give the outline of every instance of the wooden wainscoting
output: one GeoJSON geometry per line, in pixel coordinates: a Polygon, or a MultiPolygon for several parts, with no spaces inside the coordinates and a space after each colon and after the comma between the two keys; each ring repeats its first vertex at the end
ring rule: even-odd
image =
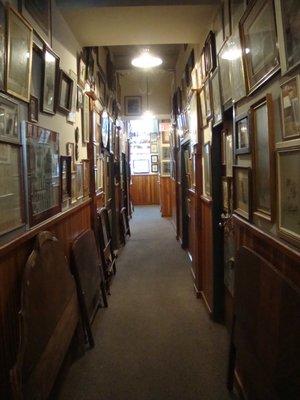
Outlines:
{"type": "Polygon", "coordinates": [[[48,230],[55,234],[58,239],[63,243],[65,253],[68,259],[69,259],[71,245],[74,239],[82,232],[91,227],[90,199],[73,208],[59,214],[37,226],[16,239],[0,248],[0,399],[10,399],[9,371],[15,363],[19,339],[18,315],[20,308],[20,291],[22,274],[28,257],[33,249],[35,237],[37,233],[44,230],[48,230]]]}
{"type": "Polygon", "coordinates": [[[152,205],[159,204],[159,194],[158,175],[132,175],[132,184],[130,188],[131,198],[133,205],[152,205]]]}
{"type": "Polygon", "coordinates": [[[161,177],[159,178],[160,190],[160,199],[161,213],[162,217],[171,217],[172,213],[172,202],[171,198],[172,194],[171,185],[171,178],[169,177],[161,177]]]}

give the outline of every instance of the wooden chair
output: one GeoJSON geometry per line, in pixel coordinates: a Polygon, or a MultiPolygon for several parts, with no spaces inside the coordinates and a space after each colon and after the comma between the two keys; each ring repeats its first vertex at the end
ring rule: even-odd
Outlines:
{"type": "Polygon", "coordinates": [[[106,283],[106,289],[109,294],[109,290],[112,277],[116,274],[116,260],[117,256],[113,249],[112,242],[112,238],[107,208],[103,206],[97,213],[98,226],[99,242],[99,249],[101,258],[103,265],[104,274],[106,283]]]}
{"type": "Polygon", "coordinates": [[[128,217],[126,207],[123,207],[121,210],[121,217],[122,225],[123,241],[124,245],[126,242],[126,238],[127,234],[130,238],[131,234],[128,217]]]}
{"type": "Polygon", "coordinates": [[[81,310],[83,325],[86,336],[90,347],[94,347],[94,341],[91,329],[91,324],[100,306],[101,308],[101,296],[103,301],[104,306],[107,307],[107,301],[105,289],[105,284],[103,276],[102,267],[97,248],[94,232],[91,230],[87,230],[78,236],[75,240],[72,247],[72,271],[74,275],[77,287],[79,303],[81,310]]]}
{"type": "Polygon", "coordinates": [[[53,234],[45,231],[38,234],[35,241],[35,246],[26,264],[22,280],[21,295],[21,309],[19,317],[20,340],[16,363],[10,373],[13,398],[17,400],[46,400],[52,388],[79,321],[79,310],[75,283],[61,245],[53,234]]]}

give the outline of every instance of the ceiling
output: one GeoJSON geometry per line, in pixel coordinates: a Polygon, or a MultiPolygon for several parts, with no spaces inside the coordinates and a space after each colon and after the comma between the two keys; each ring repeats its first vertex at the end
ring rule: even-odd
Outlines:
{"type": "Polygon", "coordinates": [[[111,7],[120,6],[149,6],[158,5],[156,6],[167,5],[171,6],[174,5],[208,5],[215,4],[219,3],[219,0],[56,0],[56,4],[61,7],[73,8],[82,7],[102,7],[107,6],[111,7]]]}
{"type": "Polygon", "coordinates": [[[142,45],[134,45],[112,46],[108,46],[112,54],[113,54],[114,64],[117,70],[127,70],[136,69],[131,64],[131,60],[135,57],[140,54],[142,50],[146,48],[150,50],[151,54],[161,57],[164,63],[158,68],[166,70],[174,70],[179,53],[182,45],[178,44],[164,44],[162,45],[150,45],[146,46],[142,45]]]}

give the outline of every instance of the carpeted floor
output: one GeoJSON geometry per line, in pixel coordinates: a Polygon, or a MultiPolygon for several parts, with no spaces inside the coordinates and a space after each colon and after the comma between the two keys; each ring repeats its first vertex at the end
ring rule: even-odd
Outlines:
{"type": "Polygon", "coordinates": [[[174,230],[169,220],[160,218],[159,207],[136,207],[131,226],[132,236],[122,251],[117,264],[117,273],[112,286],[108,309],[99,312],[93,325],[96,347],[72,365],[60,391],[59,400],[226,400],[231,398],[226,389],[225,383],[228,348],[228,334],[223,326],[211,322],[201,301],[194,296],[188,258],[176,240],[174,230]]]}

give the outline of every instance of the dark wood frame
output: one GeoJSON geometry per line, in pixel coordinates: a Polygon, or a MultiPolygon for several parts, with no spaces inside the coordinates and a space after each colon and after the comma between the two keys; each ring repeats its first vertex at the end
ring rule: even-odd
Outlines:
{"type": "Polygon", "coordinates": [[[216,67],[216,55],[215,40],[215,36],[214,34],[211,30],[206,38],[204,46],[205,64],[205,74],[206,78],[211,72],[213,72],[216,67]]]}
{"type": "Polygon", "coordinates": [[[41,111],[48,114],[53,115],[56,113],[56,109],[58,100],[59,99],[58,94],[59,87],[57,86],[61,83],[59,81],[58,83],[59,73],[59,69],[60,59],[58,55],[49,47],[46,45],[44,45],[43,54],[44,63],[43,74],[42,83],[41,104],[41,111]],[[45,85],[46,63],[46,52],[50,53],[55,59],[55,63],[56,63],[55,67],[54,88],[53,109],[53,111],[50,110],[46,108],[45,107],[44,101],[45,85]]]}
{"type": "Polygon", "coordinates": [[[38,98],[32,95],[30,95],[30,98],[28,108],[28,121],[31,122],[36,123],[38,122],[39,112],[39,103],[38,98]],[[33,101],[34,103],[34,117],[32,117],[33,115],[31,111],[31,105],[33,101]]]}
{"type": "Polygon", "coordinates": [[[125,115],[130,116],[140,116],[142,113],[142,96],[124,96],[124,103],[125,115]],[[132,114],[133,113],[128,113],[127,102],[129,98],[134,98],[139,99],[140,105],[140,113],[132,114]]]}
{"type": "Polygon", "coordinates": [[[235,155],[245,154],[249,154],[251,151],[250,129],[249,122],[249,117],[248,113],[246,113],[241,115],[235,119],[235,126],[234,145],[234,151],[235,155]],[[248,147],[240,148],[238,146],[239,141],[238,140],[238,124],[245,119],[247,120],[247,127],[248,143],[249,143],[248,147]]]}
{"type": "Polygon", "coordinates": [[[284,81],[280,86],[281,90],[281,109],[282,129],[282,136],[283,140],[289,140],[294,139],[300,137],[300,125],[298,129],[299,130],[295,129],[295,134],[293,135],[286,136],[285,133],[284,111],[283,96],[283,86],[287,84],[291,81],[296,80],[297,91],[298,99],[298,106],[299,108],[300,100],[300,74],[297,74],[284,81]]]}
{"type": "Polygon", "coordinates": [[[263,0],[261,1],[252,1],[248,6],[240,21],[240,26],[239,24],[244,67],[246,78],[247,89],[251,93],[263,84],[280,69],[279,55],[277,44],[277,35],[274,4],[273,0],[263,0]],[[256,77],[252,72],[252,65],[251,60],[252,50],[250,44],[246,42],[245,23],[249,20],[253,22],[264,7],[269,2],[273,12],[270,16],[271,20],[274,24],[275,40],[275,46],[277,49],[277,51],[272,63],[264,65],[262,69],[256,73],[256,77]],[[246,53],[246,48],[250,49],[250,51],[246,53]]]}
{"type": "MultiPolygon", "coordinates": [[[[273,102],[271,94],[266,94],[266,96],[261,99],[257,102],[252,105],[250,109],[250,114],[251,118],[250,127],[251,132],[252,162],[253,196],[253,210],[254,214],[267,220],[273,223],[275,215],[275,197],[276,199],[275,191],[276,187],[275,172],[275,166],[274,148],[275,144],[274,131],[274,125],[273,102]],[[261,210],[256,209],[257,197],[257,191],[256,178],[257,174],[256,161],[256,140],[255,114],[255,110],[259,108],[265,104],[267,108],[268,126],[269,157],[270,183],[270,210],[268,213],[261,210]]],[[[266,176],[265,179],[269,179],[266,176]]]]}
{"type": "Polygon", "coordinates": [[[66,162],[67,166],[67,188],[68,196],[70,199],[71,200],[72,193],[71,188],[71,156],[60,156],[60,179],[61,193],[60,197],[61,199],[61,203],[63,203],[67,200],[63,198],[63,187],[62,183],[63,181],[62,177],[63,163],[66,162]]]}
{"type": "Polygon", "coordinates": [[[158,163],[151,163],[151,173],[153,173],[157,174],[158,172],[158,163]],[[154,167],[156,167],[156,171],[155,172],[154,167]]]}
{"type": "Polygon", "coordinates": [[[75,165],[76,165],[75,161],[76,157],[75,152],[75,144],[72,142],[67,142],[66,145],[66,150],[67,156],[70,156],[71,158],[71,171],[72,173],[76,172],[76,168],[75,165]],[[69,145],[71,145],[72,151],[73,154],[70,154],[69,149],[69,145]]]}
{"type": "Polygon", "coordinates": [[[251,169],[252,168],[243,166],[237,165],[233,165],[233,212],[241,216],[246,219],[246,220],[251,221],[252,213],[252,190],[251,173],[251,169]],[[237,199],[236,196],[237,196],[236,183],[237,170],[240,170],[238,169],[242,170],[247,171],[248,185],[248,212],[247,214],[244,210],[240,210],[236,208],[237,199]]]}
{"type": "Polygon", "coordinates": [[[65,72],[62,70],[60,70],[59,85],[58,98],[57,105],[57,109],[62,112],[62,113],[67,115],[71,110],[72,104],[72,94],[74,83],[73,79],[65,72]],[[66,106],[61,104],[60,103],[61,97],[61,93],[62,81],[64,80],[67,82],[68,86],[68,95],[67,104],[66,106]]]}
{"type": "Polygon", "coordinates": [[[151,163],[155,163],[153,164],[158,163],[158,155],[151,155],[151,163]],[[156,160],[153,159],[154,157],[155,159],[156,160]]]}
{"type": "Polygon", "coordinates": [[[212,107],[213,127],[215,127],[222,123],[223,119],[222,105],[221,92],[221,85],[220,78],[219,67],[216,67],[216,68],[211,77],[211,84],[210,82],[211,87],[212,103],[212,107]],[[220,119],[216,121],[215,115],[214,100],[216,95],[218,96],[220,107],[221,113],[221,117],[220,119]],[[219,89],[217,94],[214,93],[213,87],[213,83],[212,83],[214,79],[217,79],[218,83],[218,87],[219,89]]]}

